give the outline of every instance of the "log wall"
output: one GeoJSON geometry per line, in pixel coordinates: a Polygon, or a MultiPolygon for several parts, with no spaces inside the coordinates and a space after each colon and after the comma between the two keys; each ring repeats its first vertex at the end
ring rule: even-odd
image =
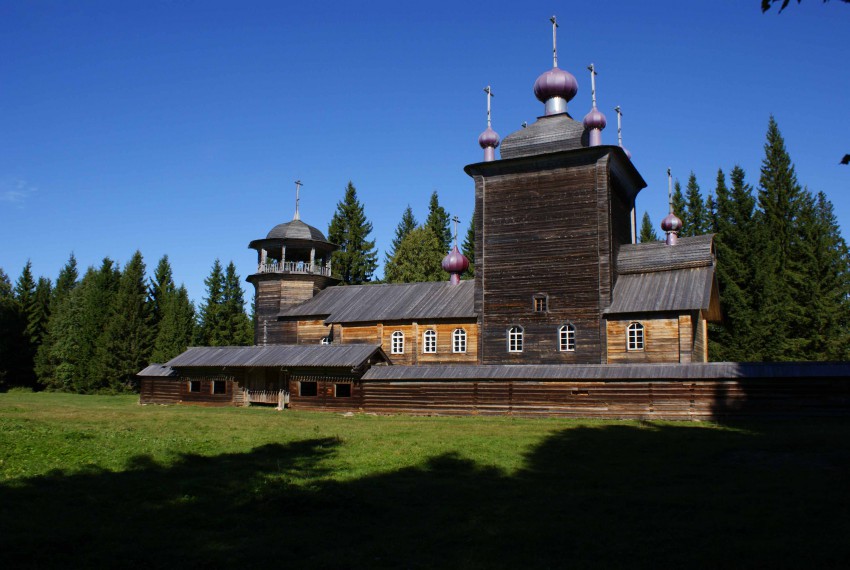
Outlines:
{"type": "MultiPolygon", "coordinates": [[[[647,363],[680,362],[681,349],[680,342],[680,325],[685,328],[682,333],[686,340],[682,341],[688,347],[692,347],[692,329],[689,318],[682,321],[676,315],[665,318],[651,318],[644,316],[637,316],[627,319],[607,319],[607,363],[647,363]],[[638,322],[644,326],[644,350],[628,351],[627,346],[627,328],[629,323],[638,322]]],[[[685,362],[690,362],[691,349],[685,352],[685,362]]]]}
{"type": "Polygon", "coordinates": [[[850,379],[761,379],[732,381],[600,382],[473,381],[461,382],[366,382],[363,387],[362,410],[368,412],[437,415],[500,415],[626,419],[709,420],[726,418],[844,416],[850,413],[850,379]]]}
{"type": "Polygon", "coordinates": [[[244,405],[244,389],[233,377],[224,377],[207,376],[203,377],[181,378],[158,377],[141,378],[140,399],[140,404],[168,404],[183,403],[210,406],[237,406],[244,405]],[[213,381],[221,381],[225,383],[225,392],[221,394],[212,394],[213,381]],[[190,392],[190,381],[200,382],[200,392],[190,392]]]}
{"type": "Polygon", "coordinates": [[[324,411],[355,411],[363,408],[363,397],[362,384],[358,382],[351,376],[340,376],[316,374],[306,374],[304,375],[293,375],[289,380],[290,400],[289,408],[299,410],[324,411]],[[313,396],[301,396],[301,382],[315,382],[317,386],[317,394],[313,396]],[[349,385],[351,395],[347,397],[338,397],[337,392],[337,384],[349,385]]]}
{"type": "Polygon", "coordinates": [[[601,318],[602,310],[609,305],[615,277],[613,263],[620,244],[631,242],[631,210],[635,189],[622,188],[610,174],[610,155],[572,154],[503,164],[495,163],[480,168],[488,174],[475,176],[476,287],[475,308],[480,317],[480,351],[482,363],[599,363],[605,361],[606,331],[601,318]],[[558,347],[557,327],[570,322],[576,327],[576,351],[562,353],[558,347]],[[509,353],[507,347],[507,332],[513,325],[524,328],[523,352],[509,353]],[[534,312],[533,299],[537,293],[548,296],[548,309],[544,312],[534,312]]]}
{"type": "Polygon", "coordinates": [[[343,344],[379,344],[394,365],[441,364],[478,364],[478,324],[472,320],[451,322],[431,321],[396,323],[372,323],[340,326],[340,339],[343,344]],[[467,347],[464,353],[453,353],[453,334],[456,329],[464,329],[467,334],[467,347]],[[433,329],[437,335],[437,353],[424,353],[424,332],[433,329]],[[404,354],[392,354],[392,334],[397,331],[404,333],[404,354]]]}

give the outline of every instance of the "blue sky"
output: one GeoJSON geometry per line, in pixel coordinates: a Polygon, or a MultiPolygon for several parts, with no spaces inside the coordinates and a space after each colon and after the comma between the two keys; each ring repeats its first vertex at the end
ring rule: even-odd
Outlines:
{"type": "Polygon", "coordinates": [[[769,114],[775,115],[803,185],[826,194],[834,204],[846,238],[850,227],[850,167],[837,164],[850,147],[849,5],[808,0],[781,13],[761,14],[758,0],[530,2],[432,2],[407,5],[396,2],[7,2],[0,4],[0,208],[0,265],[14,281],[29,258],[36,274],[54,278],[72,250],[83,268],[107,256],[123,263],[139,248],[151,270],[163,253],[170,255],[177,282],[184,282],[196,303],[205,295],[203,282],[215,258],[235,262],[242,277],[255,271],[256,256],[246,245],[294,214],[294,179],[303,180],[301,218],[324,232],[349,180],[353,181],[373,227],[382,261],[404,207],[410,204],[422,222],[432,190],[438,190],[442,205],[462,219],[461,236],[473,210],[473,185],[462,166],[482,160],[476,137],[486,126],[484,85],[493,85],[493,127],[503,138],[544,112],[531,90],[537,76],[551,67],[550,14],[559,16],[559,64],[577,77],[580,90],[568,109],[579,121],[590,108],[589,62],[597,64],[599,107],[609,118],[602,142],[616,144],[616,104],[623,108],[624,144],[649,185],[638,197],[639,216],[646,209],[657,224],[666,212],[666,167],[684,182],[692,169],[705,192],[713,188],[717,169],[740,164],[756,186],[769,114]]]}

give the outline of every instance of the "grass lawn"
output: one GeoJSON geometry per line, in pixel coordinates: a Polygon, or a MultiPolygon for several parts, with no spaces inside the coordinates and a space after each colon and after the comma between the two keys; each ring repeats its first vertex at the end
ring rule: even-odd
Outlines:
{"type": "Polygon", "coordinates": [[[663,422],[569,421],[560,419],[375,417],[252,409],[139,406],[135,397],[0,393],[0,565],[7,567],[205,567],[273,565],[290,568],[699,567],[848,567],[850,559],[850,420],[767,422],[729,425],[663,422]]]}

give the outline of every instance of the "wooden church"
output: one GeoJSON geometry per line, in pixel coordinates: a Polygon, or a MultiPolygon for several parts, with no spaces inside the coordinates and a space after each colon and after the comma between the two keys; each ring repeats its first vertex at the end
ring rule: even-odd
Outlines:
{"type": "MultiPolygon", "coordinates": [[[[600,139],[607,120],[595,104],[595,70],[590,66],[592,94],[591,111],[578,122],[567,109],[577,92],[576,77],[557,66],[557,54],[552,68],[539,76],[532,90],[545,109],[537,121],[500,140],[490,123],[490,91],[487,87],[488,125],[479,138],[485,160],[464,167],[474,186],[475,280],[460,280],[469,263],[455,246],[443,261],[446,282],[340,286],[332,267],[333,245],[320,230],[300,220],[297,205],[294,219],[278,225],[248,245],[257,252],[257,271],[247,279],[255,287],[256,347],[194,347],[163,365],[153,365],[141,372],[141,403],[193,402],[214,405],[273,403],[281,408],[420,413],[501,413],[622,417],[712,417],[718,413],[710,395],[732,377],[792,376],[794,371],[709,364],[707,323],[721,319],[712,235],[677,238],[683,223],[671,212],[662,223],[666,241],[636,244],[635,200],[646,184],[622,144],[605,146],[600,139]]],[[[729,398],[734,399],[734,385],[723,385],[729,398]]]]}

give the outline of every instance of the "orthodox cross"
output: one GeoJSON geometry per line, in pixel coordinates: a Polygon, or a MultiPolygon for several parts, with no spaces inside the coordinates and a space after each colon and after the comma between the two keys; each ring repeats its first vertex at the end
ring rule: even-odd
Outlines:
{"type": "Polygon", "coordinates": [[[592,104],[593,108],[596,108],[597,104],[596,104],[595,81],[595,77],[597,74],[595,67],[592,62],[587,68],[591,73],[591,82],[592,104]]]}
{"type": "Polygon", "coordinates": [[[671,169],[669,168],[667,169],[668,183],[668,195],[669,213],[673,213],[672,185],[672,180],[671,169]]]}
{"type": "Polygon", "coordinates": [[[484,88],[484,91],[487,95],[487,125],[489,129],[491,126],[491,99],[494,95],[491,90],[491,88],[489,85],[484,88]]]}
{"type": "Polygon", "coordinates": [[[616,106],[614,110],[617,114],[618,132],[618,143],[620,147],[622,147],[621,120],[622,116],[622,112],[620,106],[616,106]]]}
{"type": "Polygon", "coordinates": [[[556,34],[556,29],[559,27],[557,23],[556,16],[554,15],[549,19],[552,24],[553,40],[553,67],[556,68],[558,67],[557,57],[556,34]]]}
{"type": "Polygon", "coordinates": [[[295,212],[293,220],[300,220],[299,208],[300,194],[300,187],[304,184],[299,180],[295,180],[296,189],[295,212]]]}
{"type": "Polygon", "coordinates": [[[458,217],[458,216],[455,215],[452,219],[454,223],[454,235],[455,247],[457,247],[458,243],[458,225],[460,221],[458,217]]]}

